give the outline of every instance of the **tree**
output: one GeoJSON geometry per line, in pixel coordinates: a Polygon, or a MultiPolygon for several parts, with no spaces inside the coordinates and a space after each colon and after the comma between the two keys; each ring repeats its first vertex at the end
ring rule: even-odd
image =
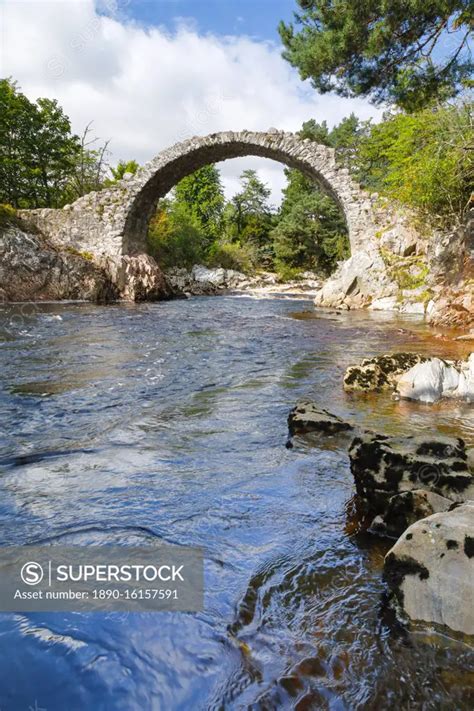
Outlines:
{"type": "Polygon", "coordinates": [[[157,210],[149,225],[148,238],[149,251],[163,268],[168,268],[177,266],[190,268],[195,264],[205,262],[208,245],[208,240],[197,217],[186,204],[173,198],[160,200],[157,210]]]}
{"type": "Polygon", "coordinates": [[[218,169],[213,165],[207,165],[181,180],[175,188],[175,198],[176,202],[184,204],[194,217],[210,243],[219,236],[221,225],[222,212],[224,207],[224,194],[218,169]]]}
{"type": "Polygon", "coordinates": [[[241,241],[251,241],[257,246],[262,246],[268,234],[271,220],[271,208],[268,201],[271,193],[268,187],[259,179],[256,171],[248,169],[243,172],[240,177],[241,183],[241,191],[234,196],[232,200],[237,234],[241,241]]]}
{"type": "Polygon", "coordinates": [[[70,121],[56,101],[43,98],[34,103],[29,101],[19,90],[16,84],[9,79],[0,80],[0,201],[9,203],[17,207],[33,208],[42,207],[57,207],[63,205],[63,196],[80,149],[77,136],[71,134],[70,121]]]}
{"type": "Polygon", "coordinates": [[[56,101],[45,98],[32,102],[19,90],[15,82],[4,78],[0,83],[0,202],[5,202],[19,208],[59,207],[92,190],[103,188],[107,169],[106,158],[108,142],[96,148],[90,147],[98,140],[89,138],[90,124],[85,130],[81,139],[71,132],[70,120],[56,101]]]}
{"type": "Polygon", "coordinates": [[[376,102],[393,101],[406,110],[411,111],[421,108],[436,98],[441,99],[456,95],[465,82],[469,82],[474,66],[470,56],[469,38],[473,20],[472,0],[349,0],[297,0],[302,12],[295,14],[295,24],[280,23],[279,32],[285,48],[283,56],[298,69],[303,80],[310,78],[315,88],[323,93],[334,91],[343,96],[369,96],[376,102]],[[449,35],[449,52],[446,40],[449,35]]]}
{"type": "Polygon", "coordinates": [[[67,201],[70,202],[92,191],[96,191],[102,189],[108,182],[106,177],[108,169],[107,158],[109,141],[106,141],[101,145],[94,147],[100,139],[96,137],[92,137],[92,121],[85,128],[79,142],[79,146],[71,174],[67,192],[67,201]]]}

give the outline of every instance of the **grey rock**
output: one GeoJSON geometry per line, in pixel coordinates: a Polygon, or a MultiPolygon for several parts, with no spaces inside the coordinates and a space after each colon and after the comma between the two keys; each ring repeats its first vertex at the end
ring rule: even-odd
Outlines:
{"type": "Polygon", "coordinates": [[[474,578],[474,501],[470,501],[447,512],[434,514],[415,523],[407,529],[385,557],[384,577],[389,587],[389,605],[403,621],[413,621],[438,625],[468,635],[474,635],[474,609],[473,600],[474,578]]]}
{"type": "Polygon", "coordinates": [[[87,300],[99,302],[105,302],[118,298],[119,292],[117,287],[106,270],[88,258],[74,251],[60,250],[47,242],[41,235],[26,232],[17,225],[8,225],[0,228],[0,288],[4,301],[51,301],[64,299],[73,300],[87,300]]]}

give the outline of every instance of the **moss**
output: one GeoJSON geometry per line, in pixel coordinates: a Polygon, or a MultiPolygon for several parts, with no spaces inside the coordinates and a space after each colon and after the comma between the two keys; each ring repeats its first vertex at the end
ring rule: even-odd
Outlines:
{"type": "Polygon", "coordinates": [[[426,285],[429,269],[424,255],[416,255],[405,257],[395,254],[389,250],[382,247],[380,253],[385,264],[390,277],[396,282],[400,289],[414,290],[422,287],[426,285]]]}
{"type": "Polygon", "coordinates": [[[12,206],[8,204],[0,204],[0,226],[4,226],[10,223],[16,224],[19,220],[16,209],[12,206]]]}
{"type": "Polygon", "coordinates": [[[66,248],[65,246],[65,251],[75,256],[81,257],[82,258],[88,261],[93,261],[95,256],[91,253],[86,251],[81,251],[71,246],[67,246],[66,248]]]}

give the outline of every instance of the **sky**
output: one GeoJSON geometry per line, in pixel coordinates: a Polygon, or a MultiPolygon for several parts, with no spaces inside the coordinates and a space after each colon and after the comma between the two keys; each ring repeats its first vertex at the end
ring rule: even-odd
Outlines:
{"type": "MultiPolygon", "coordinates": [[[[110,163],[133,158],[142,164],[169,146],[190,137],[225,130],[264,130],[271,127],[296,132],[307,119],[326,120],[330,127],[353,111],[362,119],[379,116],[381,111],[363,99],[346,99],[329,94],[319,95],[282,57],[277,27],[280,20],[290,21],[297,2],[293,0],[0,0],[0,77],[11,76],[31,100],[44,96],[57,99],[71,120],[73,130],[79,134],[91,120],[96,137],[110,140],[110,163]]],[[[245,168],[255,168],[272,190],[272,203],[278,204],[285,181],[281,164],[250,156],[219,164],[227,197],[239,189],[239,175],[245,168]]]]}

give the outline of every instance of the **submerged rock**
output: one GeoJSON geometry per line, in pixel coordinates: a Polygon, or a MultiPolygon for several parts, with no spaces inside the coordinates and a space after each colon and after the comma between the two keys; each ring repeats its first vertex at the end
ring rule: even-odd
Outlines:
{"type": "Polygon", "coordinates": [[[400,397],[428,403],[433,403],[445,397],[460,398],[470,401],[474,401],[474,352],[465,363],[460,362],[454,363],[435,358],[416,365],[398,379],[396,390],[400,397]]]}
{"type": "Polygon", "coordinates": [[[349,423],[321,408],[311,401],[300,401],[290,413],[288,417],[288,426],[291,435],[299,433],[318,432],[329,434],[352,430],[353,426],[349,423]]]}
{"type": "Polygon", "coordinates": [[[400,376],[409,370],[418,363],[422,363],[427,360],[425,356],[413,353],[392,353],[394,354],[382,355],[369,359],[365,359],[358,365],[349,367],[346,372],[344,378],[344,389],[347,391],[369,391],[394,390],[400,376]]]}
{"type": "Polygon", "coordinates": [[[395,494],[419,489],[434,492],[454,502],[463,502],[474,498],[474,476],[469,467],[467,453],[463,439],[443,437],[429,438],[423,436],[411,437],[392,437],[371,433],[363,433],[354,438],[349,449],[350,464],[358,495],[366,501],[369,508],[374,514],[383,513],[387,510],[390,498],[395,494]]]}
{"type": "Polygon", "coordinates": [[[389,587],[389,604],[402,619],[445,625],[454,631],[474,635],[474,609],[473,600],[474,578],[474,501],[470,501],[447,512],[437,513],[417,522],[410,526],[387,554],[385,560],[384,577],[389,587]]]}
{"type": "Polygon", "coordinates": [[[453,501],[430,491],[416,489],[416,490],[396,494],[389,499],[387,507],[384,513],[375,517],[369,529],[372,533],[397,538],[411,525],[421,519],[436,513],[446,511],[453,505],[453,501]]]}

